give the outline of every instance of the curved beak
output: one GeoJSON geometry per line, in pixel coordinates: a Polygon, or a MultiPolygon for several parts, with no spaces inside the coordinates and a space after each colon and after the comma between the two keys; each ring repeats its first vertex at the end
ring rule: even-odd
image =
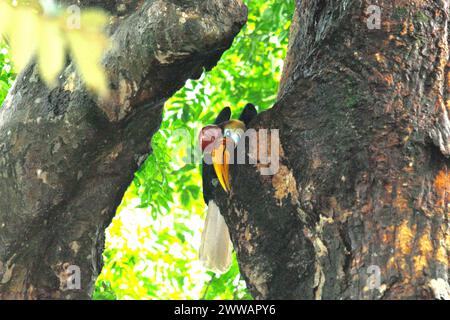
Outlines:
{"type": "Polygon", "coordinates": [[[213,165],[217,176],[220,183],[225,192],[229,192],[231,190],[230,186],[229,177],[229,171],[230,155],[232,151],[233,153],[234,147],[234,143],[231,139],[223,138],[221,142],[213,149],[211,153],[213,165]]]}

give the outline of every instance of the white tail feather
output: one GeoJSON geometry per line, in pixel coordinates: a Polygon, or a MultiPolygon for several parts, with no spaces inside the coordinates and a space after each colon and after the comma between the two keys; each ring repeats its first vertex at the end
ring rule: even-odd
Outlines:
{"type": "Polygon", "coordinates": [[[216,273],[224,273],[229,270],[231,263],[231,257],[232,245],[229,234],[228,228],[223,217],[220,213],[220,210],[214,201],[209,201],[207,215],[204,228],[202,235],[201,244],[199,254],[200,259],[206,268],[216,273]]]}

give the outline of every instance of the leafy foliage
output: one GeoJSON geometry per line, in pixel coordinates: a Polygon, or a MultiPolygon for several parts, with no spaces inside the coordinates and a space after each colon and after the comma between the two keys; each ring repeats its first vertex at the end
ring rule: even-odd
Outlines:
{"type": "Polygon", "coordinates": [[[196,81],[188,81],[185,87],[166,103],[164,118],[160,131],[152,139],[153,153],[144,164],[127,192],[116,217],[108,230],[105,256],[105,266],[98,280],[95,295],[96,299],[247,299],[251,298],[240,276],[236,258],[230,271],[220,276],[207,271],[200,265],[197,256],[204,216],[205,207],[201,192],[200,164],[185,164],[182,159],[187,155],[185,142],[178,138],[177,133],[181,129],[189,132],[192,139],[188,142],[194,149],[199,128],[212,122],[219,111],[226,106],[232,106],[234,117],[238,115],[247,102],[253,102],[262,111],[272,106],[275,100],[288,40],[289,28],[294,8],[294,1],[260,0],[248,0],[249,18],[247,25],[236,39],[231,49],[226,52],[217,66],[196,81]]]}
{"type": "Polygon", "coordinates": [[[14,71],[12,67],[11,59],[9,54],[8,47],[4,44],[0,44],[0,104],[4,100],[13,81],[15,77],[14,71]]]}

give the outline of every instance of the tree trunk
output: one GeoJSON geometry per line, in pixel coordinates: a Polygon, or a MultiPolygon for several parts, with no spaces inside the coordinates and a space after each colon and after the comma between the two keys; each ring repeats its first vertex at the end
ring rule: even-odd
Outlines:
{"type": "Polygon", "coordinates": [[[153,1],[85,1],[86,5],[100,5],[114,16],[108,31],[115,45],[107,54],[103,62],[110,80],[111,96],[105,101],[100,101],[86,91],[72,63],[68,64],[57,87],[48,90],[39,78],[35,64],[30,65],[18,78],[0,112],[0,299],[60,299],[89,298],[96,278],[101,269],[105,229],[110,222],[134,173],[150,153],[150,139],[161,123],[161,114],[164,102],[190,78],[198,78],[205,68],[211,69],[245,23],[247,10],[240,0],[157,0],[153,1]]]}
{"type": "Polygon", "coordinates": [[[219,204],[229,227],[242,272],[254,297],[260,299],[439,299],[450,297],[449,274],[450,240],[450,121],[449,0],[380,0],[372,2],[381,8],[381,29],[368,28],[373,11],[367,11],[371,1],[351,0],[298,0],[291,32],[290,45],[278,101],[272,109],[260,115],[251,125],[257,129],[280,129],[280,170],[273,176],[260,175],[261,165],[239,165],[231,168],[233,194],[220,196],[219,204]]]}

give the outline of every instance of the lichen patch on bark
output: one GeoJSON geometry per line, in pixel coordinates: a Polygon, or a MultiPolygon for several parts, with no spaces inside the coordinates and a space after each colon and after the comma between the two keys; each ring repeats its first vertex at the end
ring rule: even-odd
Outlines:
{"type": "Polygon", "coordinates": [[[446,205],[450,204],[450,175],[447,170],[440,170],[434,180],[434,186],[436,191],[437,199],[436,205],[445,209],[446,205]]]}
{"type": "Polygon", "coordinates": [[[429,264],[428,262],[432,257],[434,249],[433,245],[431,241],[429,231],[430,233],[429,227],[424,230],[422,236],[418,240],[417,246],[418,254],[413,257],[414,271],[416,277],[420,277],[424,271],[428,268],[429,264]]]}
{"type": "Polygon", "coordinates": [[[252,285],[258,292],[261,297],[263,297],[267,295],[268,291],[268,285],[267,285],[270,275],[260,271],[257,265],[251,266],[247,264],[242,268],[244,268],[244,272],[250,280],[252,285]]]}
{"type": "Polygon", "coordinates": [[[404,220],[397,229],[396,249],[397,248],[398,248],[398,252],[402,255],[408,255],[411,253],[415,234],[415,230],[409,226],[409,222],[408,220],[404,220]]]}
{"type": "Polygon", "coordinates": [[[275,191],[274,195],[278,202],[280,206],[283,204],[283,200],[287,199],[290,195],[292,204],[297,204],[299,195],[297,188],[297,183],[292,171],[288,167],[284,165],[280,165],[279,171],[272,177],[272,184],[275,191]]]}

